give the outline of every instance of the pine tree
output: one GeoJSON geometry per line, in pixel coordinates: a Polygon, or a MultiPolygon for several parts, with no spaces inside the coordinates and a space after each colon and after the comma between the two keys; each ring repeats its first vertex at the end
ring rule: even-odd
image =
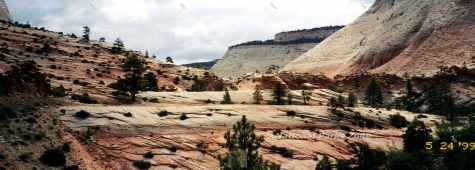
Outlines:
{"type": "Polygon", "coordinates": [[[263,100],[263,96],[260,86],[256,86],[255,89],[255,90],[253,94],[253,98],[255,102],[255,104],[261,104],[261,103],[263,100]]]}
{"type": "Polygon", "coordinates": [[[273,92],[274,104],[281,105],[283,105],[285,103],[283,97],[287,96],[286,95],[286,91],[284,85],[279,83],[280,84],[276,84],[273,90],[273,92]]]}
{"type": "Polygon", "coordinates": [[[101,37],[99,40],[99,42],[103,42],[102,43],[106,42],[106,38],[105,37],[101,37]]]}
{"type": "Polygon", "coordinates": [[[82,40],[85,42],[89,42],[90,40],[90,28],[88,26],[84,26],[83,29],[83,34],[82,38],[83,36],[82,40]]]}
{"type": "Polygon", "coordinates": [[[426,128],[425,124],[421,121],[414,119],[410,124],[407,129],[404,135],[403,134],[404,151],[409,152],[424,150],[424,147],[427,141],[431,140],[430,129],[426,128]]]}
{"type": "Polygon", "coordinates": [[[332,170],[332,166],[330,161],[328,157],[329,156],[325,156],[322,158],[323,159],[319,161],[316,167],[316,170],[332,170]]]}
{"type": "Polygon", "coordinates": [[[233,126],[232,130],[227,131],[224,135],[226,141],[225,146],[228,149],[229,153],[225,154],[224,157],[220,157],[220,165],[221,169],[228,170],[259,170],[278,169],[278,166],[269,164],[263,160],[258,151],[264,141],[264,136],[257,136],[255,133],[255,127],[252,123],[248,122],[244,115],[241,120],[235,124],[233,126]]]}
{"type": "Polygon", "coordinates": [[[292,105],[293,103],[293,95],[290,93],[288,93],[287,98],[288,105],[292,105]]]}
{"type": "Polygon", "coordinates": [[[446,115],[449,121],[450,120],[455,120],[455,112],[454,114],[455,107],[454,100],[450,91],[450,84],[446,82],[442,82],[437,85],[433,85],[429,88],[425,90],[425,98],[428,105],[428,112],[433,113],[441,115],[446,115]]]}
{"type": "Polygon", "coordinates": [[[345,99],[342,95],[338,95],[337,101],[338,107],[344,107],[345,103],[345,99]]]}
{"type": "Polygon", "coordinates": [[[416,93],[413,87],[413,85],[411,79],[410,81],[409,79],[406,83],[405,91],[405,95],[403,96],[402,101],[403,104],[405,109],[412,112],[417,111],[418,107],[417,101],[416,101],[418,96],[417,95],[417,91],[416,93]]]}
{"type": "Polygon", "coordinates": [[[310,99],[312,98],[310,96],[311,94],[312,93],[306,90],[302,90],[302,98],[305,106],[306,105],[307,105],[310,99]]]}
{"type": "Polygon", "coordinates": [[[150,72],[144,75],[143,84],[143,90],[146,91],[157,91],[159,90],[158,85],[158,83],[156,75],[150,72]]]}
{"type": "Polygon", "coordinates": [[[332,108],[337,108],[339,106],[338,101],[339,100],[335,97],[332,97],[329,99],[328,106],[332,108]]]}
{"type": "Polygon", "coordinates": [[[350,93],[348,97],[348,107],[355,107],[358,101],[357,97],[354,93],[350,93]]]}
{"type": "Polygon", "coordinates": [[[166,62],[168,63],[172,63],[173,64],[174,63],[173,59],[169,56],[167,57],[166,58],[166,62]]]}
{"type": "Polygon", "coordinates": [[[112,49],[113,54],[114,53],[120,53],[124,51],[125,47],[124,43],[123,42],[120,38],[118,38],[114,41],[112,49]]]}
{"type": "Polygon", "coordinates": [[[381,87],[380,86],[374,78],[372,78],[369,83],[366,93],[366,98],[365,98],[368,105],[374,107],[379,107],[383,105],[384,101],[384,100],[381,87]]]}
{"type": "Polygon", "coordinates": [[[233,103],[231,99],[230,93],[229,93],[228,89],[225,89],[225,95],[224,93],[222,104],[232,104],[233,103]]]}
{"type": "Polygon", "coordinates": [[[127,92],[131,95],[131,99],[134,103],[136,100],[136,95],[138,92],[143,90],[143,79],[142,75],[145,70],[146,62],[138,56],[134,54],[129,54],[124,62],[121,66],[127,73],[125,79],[120,79],[115,83],[111,84],[110,87],[122,92],[127,92]]]}

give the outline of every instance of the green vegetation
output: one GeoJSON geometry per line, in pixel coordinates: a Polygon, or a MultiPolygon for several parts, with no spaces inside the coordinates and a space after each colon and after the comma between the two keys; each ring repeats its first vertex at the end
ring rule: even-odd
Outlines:
{"type": "Polygon", "coordinates": [[[84,26],[83,29],[83,33],[82,40],[85,42],[89,42],[90,40],[90,28],[88,26],[84,26]]]}
{"type": "Polygon", "coordinates": [[[123,52],[125,49],[125,45],[123,41],[119,38],[117,38],[114,42],[112,47],[111,50],[112,53],[116,53],[117,54],[123,52]]]}
{"type": "Polygon", "coordinates": [[[208,90],[208,86],[209,84],[207,80],[205,79],[201,79],[197,77],[194,77],[193,80],[194,81],[192,85],[191,90],[195,92],[206,91],[208,90]]]}
{"type": "Polygon", "coordinates": [[[311,98],[311,92],[307,90],[302,90],[301,95],[302,95],[302,99],[304,103],[304,105],[308,105],[308,103],[311,98]]]}
{"type": "Polygon", "coordinates": [[[180,116],[180,120],[184,120],[188,119],[188,117],[186,113],[182,113],[180,116]]]}
{"type": "Polygon", "coordinates": [[[52,96],[57,97],[65,97],[66,95],[65,88],[61,85],[62,86],[52,88],[51,91],[52,96]]]}
{"type": "Polygon", "coordinates": [[[220,103],[225,104],[233,104],[230,94],[228,90],[229,89],[225,89],[225,92],[223,97],[223,101],[220,103]]]}
{"type": "Polygon", "coordinates": [[[258,170],[281,169],[278,165],[271,164],[267,162],[265,162],[259,154],[258,151],[264,141],[264,136],[257,136],[255,133],[255,126],[247,121],[246,117],[244,116],[240,121],[233,125],[233,128],[225,133],[224,137],[226,141],[225,146],[230,152],[221,157],[220,155],[220,165],[221,169],[228,170],[258,170]]]}
{"type": "Polygon", "coordinates": [[[138,56],[134,54],[129,54],[128,56],[121,66],[127,73],[125,79],[120,79],[114,83],[108,86],[120,92],[125,92],[129,93],[133,102],[137,101],[136,100],[136,94],[140,91],[151,89],[158,89],[158,86],[148,85],[146,89],[143,82],[148,82],[145,84],[150,84],[156,82],[155,77],[150,75],[144,79],[142,75],[146,68],[146,64],[144,60],[138,56]],[[152,78],[151,82],[147,80],[152,78]]]}
{"type": "Polygon", "coordinates": [[[349,108],[350,107],[355,107],[358,102],[358,98],[357,97],[354,93],[350,93],[348,96],[347,103],[349,108]]]}
{"type": "Polygon", "coordinates": [[[368,105],[374,107],[380,107],[383,105],[384,101],[382,90],[376,79],[372,78],[370,81],[366,91],[366,95],[365,99],[368,105]]]}
{"type": "Polygon", "coordinates": [[[329,156],[325,156],[322,158],[323,159],[319,161],[316,167],[316,170],[332,170],[332,165],[328,157],[329,156]]]}
{"type": "Polygon", "coordinates": [[[284,85],[279,83],[280,84],[276,84],[273,90],[273,95],[272,95],[274,100],[274,104],[280,105],[284,105],[285,103],[284,99],[283,99],[286,95],[287,92],[286,91],[284,85]]]}
{"type": "Polygon", "coordinates": [[[404,116],[399,115],[401,114],[396,114],[394,115],[390,115],[389,120],[391,125],[397,128],[401,128],[406,127],[409,123],[404,116]]]}
{"type": "Polygon", "coordinates": [[[256,86],[255,89],[254,94],[253,92],[253,97],[255,104],[261,104],[261,103],[263,100],[263,94],[260,86],[256,86]]]}

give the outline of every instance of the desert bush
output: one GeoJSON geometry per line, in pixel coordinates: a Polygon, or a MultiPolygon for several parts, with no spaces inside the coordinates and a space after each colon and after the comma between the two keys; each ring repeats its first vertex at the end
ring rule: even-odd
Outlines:
{"type": "Polygon", "coordinates": [[[401,114],[396,114],[394,115],[390,115],[389,120],[391,125],[397,128],[402,128],[407,126],[409,122],[407,121],[405,117],[400,115],[401,114]]]}
{"type": "Polygon", "coordinates": [[[55,97],[65,97],[66,95],[65,88],[61,85],[62,86],[52,88],[51,90],[51,94],[55,97]]]}
{"type": "Polygon", "coordinates": [[[54,150],[47,150],[43,153],[39,159],[40,161],[41,162],[46,165],[52,167],[60,167],[65,166],[66,162],[66,158],[65,155],[62,150],[56,149],[52,149],[54,150]]]}
{"type": "Polygon", "coordinates": [[[86,111],[82,110],[80,111],[75,113],[75,117],[82,119],[85,119],[89,117],[90,115],[90,113],[86,111]]]}
{"type": "Polygon", "coordinates": [[[186,113],[182,113],[180,117],[180,120],[184,120],[188,119],[188,117],[186,113]]]}
{"type": "Polygon", "coordinates": [[[150,159],[154,157],[154,153],[153,153],[149,151],[149,152],[144,153],[143,156],[145,158],[150,159]]]}
{"type": "Polygon", "coordinates": [[[136,160],[134,161],[133,162],[133,166],[134,166],[141,170],[145,170],[150,168],[151,167],[151,163],[147,161],[141,160],[136,160]]]}

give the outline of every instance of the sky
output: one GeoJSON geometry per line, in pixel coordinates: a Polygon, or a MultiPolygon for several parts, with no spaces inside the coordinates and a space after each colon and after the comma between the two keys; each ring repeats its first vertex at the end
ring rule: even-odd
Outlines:
{"type": "Polygon", "coordinates": [[[365,11],[371,4],[373,0],[237,0],[233,1],[227,0],[6,0],[12,17],[15,21],[28,22],[35,26],[44,27],[50,30],[81,35],[82,27],[88,25],[91,29],[91,35],[94,40],[104,36],[109,43],[118,38],[123,39],[128,48],[141,51],[148,51],[162,59],[170,55],[178,64],[207,61],[222,57],[229,46],[247,41],[272,39],[275,34],[279,32],[333,25],[345,25],[350,23],[365,11]]]}

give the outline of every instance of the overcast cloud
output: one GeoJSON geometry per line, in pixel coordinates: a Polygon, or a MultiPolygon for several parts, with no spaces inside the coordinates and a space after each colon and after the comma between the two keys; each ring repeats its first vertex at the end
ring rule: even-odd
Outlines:
{"type": "Polygon", "coordinates": [[[109,42],[119,37],[124,40],[128,48],[144,51],[148,50],[151,54],[156,54],[160,59],[170,55],[179,63],[185,63],[210,60],[222,57],[228,46],[247,41],[271,39],[276,32],[332,25],[341,25],[348,24],[364,12],[373,0],[237,0],[233,1],[227,0],[7,0],[12,17],[17,21],[28,22],[34,25],[46,27],[51,30],[74,33],[80,36],[83,25],[91,27],[93,38],[105,37],[109,42]]]}

